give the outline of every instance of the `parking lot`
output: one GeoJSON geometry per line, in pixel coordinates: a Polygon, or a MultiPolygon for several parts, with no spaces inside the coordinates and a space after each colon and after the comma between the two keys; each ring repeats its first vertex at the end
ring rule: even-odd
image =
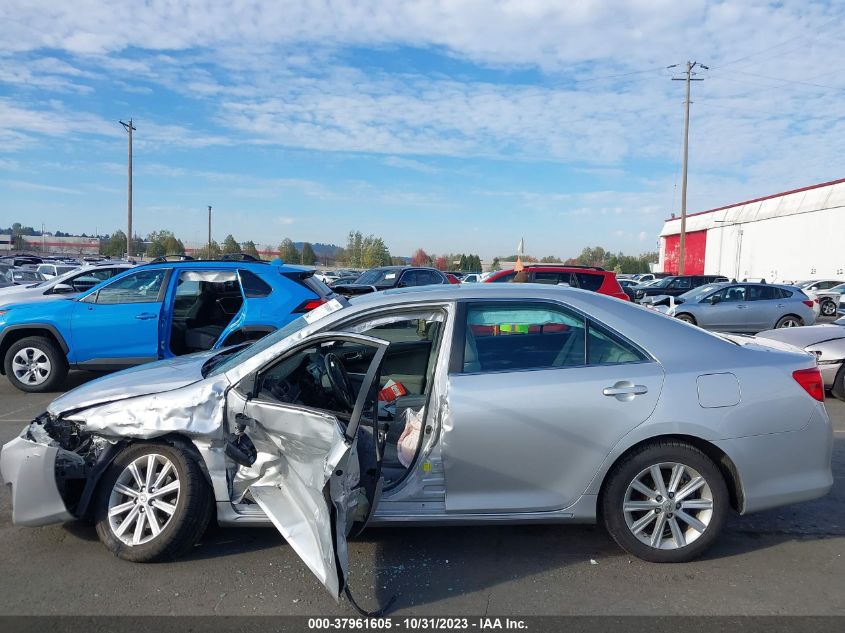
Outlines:
{"type": "MultiPolygon", "coordinates": [[[[397,594],[393,614],[527,615],[532,614],[845,614],[845,407],[844,403],[829,398],[826,403],[835,428],[834,489],[824,499],[741,518],[732,518],[723,538],[701,560],[679,565],[653,565],[624,554],[598,526],[541,526],[390,528],[371,529],[350,545],[351,586],[357,600],[369,609],[397,594]]],[[[0,578],[0,611],[6,614],[268,614],[355,614],[346,600],[337,605],[274,529],[211,529],[190,555],[171,564],[137,565],[114,558],[99,542],[92,526],[76,523],[32,529],[12,526],[7,487],[0,494],[0,555],[6,571],[0,578]]],[[[0,442],[7,442],[56,395],[24,394],[12,388],[5,379],[0,380],[0,442]]],[[[90,379],[90,374],[72,373],[71,385],[90,379]]]]}

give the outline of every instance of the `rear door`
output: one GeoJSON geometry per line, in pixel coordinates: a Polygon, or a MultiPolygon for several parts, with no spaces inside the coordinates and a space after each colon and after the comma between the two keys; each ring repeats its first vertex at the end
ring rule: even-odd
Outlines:
{"type": "Polygon", "coordinates": [[[700,326],[710,330],[733,332],[742,332],[748,330],[746,289],[745,286],[738,285],[726,287],[707,297],[695,314],[700,326]],[[710,303],[712,297],[719,297],[718,303],[710,303]]]}
{"type": "Polygon", "coordinates": [[[779,318],[787,313],[779,288],[770,286],[758,285],[748,285],[746,289],[746,320],[747,330],[755,333],[764,330],[773,328],[779,318]]]}
{"type": "Polygon", "coordinates": [[[120,278],[81,298],[74,307],[71,326],[72,350],[70,356],[71,362],[82,363],[104,368],[134,365],[158,359],[160,352],[160,318],[165,297],[170,269],[140,269],[120,278]]]}
{"type": "Polygon", "coordinates": [[[657,404],[664,380],[661,366],[635,345],[596,322],[558,303],[524,300],[461,303],[456,323],[448,381],[448,401],[443,412],[442,452],[447,484],[446,511],[451,514],[496,514],[557,510],[571,505],[583,493],[613,446],[627,433],[648,418],[657,404]]]}
{"type": "Polygon", "coordinates": [[[326,333],[311,337],[246,379],[230,393],[227,403],[228,419],[240,421],[256,449],[256,462],[250,466],[239,466],[233,476],[235,497],[252,496],[294,550],[337,600],[347,581],[347,535],[362,530],[374,511],[381,494],[381,484],[377,421],[377,387],[381,364],[389,343],[369,336],[343,333],[326,333]],[[354,398],[345,404],[335,401],[332,388],[326,385],[328,366],[337,367],[345,349],[367,349],[371,360],[354,398]]]}

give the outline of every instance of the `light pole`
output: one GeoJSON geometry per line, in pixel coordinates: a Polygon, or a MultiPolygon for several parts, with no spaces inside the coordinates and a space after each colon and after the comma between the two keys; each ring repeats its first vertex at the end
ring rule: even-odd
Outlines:
{"type": "Polygon", "coordinates": [[[208,231],[207,254],[207,258],[211,260],[212,234],[212,206],[208,204],[208,231]]]}
{"type": "Polygon", "coordinates": [[[127,260],[132,256],[132,212],[133,192],[132,188],[133,182],[133,169],[132,165],[133,153],[132,145],[133,139],[133,133],[136,129],[133,124],[132,118],[130,118],[128,123],[119,121],[124,127],[128,133],[128,205],[127,214],[128,218],[127,225],[127,260]]]}

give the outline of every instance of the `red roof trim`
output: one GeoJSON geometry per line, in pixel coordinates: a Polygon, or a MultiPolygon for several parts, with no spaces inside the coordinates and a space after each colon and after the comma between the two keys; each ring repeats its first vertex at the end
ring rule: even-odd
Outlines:
{"type": "MultiPolygon", "coordinates": [[[[686,216],[687,218],[700,215],[728,209],[735,207],[758,202],[779,197],[823,187],[828,186],[845,183],[845,178],[840,179],[813,185],[783,192],[769,195],[712,209],[693,213],[686,216]]],[[[680,215],[673,218],[671,217],[665,220],[666,222],[680,219],[680,215]]]]}

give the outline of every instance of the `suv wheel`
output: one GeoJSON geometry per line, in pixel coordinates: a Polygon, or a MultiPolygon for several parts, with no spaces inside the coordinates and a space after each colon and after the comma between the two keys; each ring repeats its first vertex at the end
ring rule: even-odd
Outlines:
{"type": "Polygon", "coordinates": [[[804,325],[803,320],[798,317],[794,315],[786,315],[778,320],[775,326],[776,329],[782,328],[793,327],[799,327],[804,325]]]}
{"type": "Polygon", "coordinates": [[[612,470],[602,496],[601,509],[608,532],[620,546],[635,556],[651,562],[683,562],[699,556],[716,540],[726,520],[729,504],[729,494],[724,480],[717,466],[703,453],[691,445],[682,442],[665,440],[646,445],[627,456],[612,470]]]}
{"type": "Polygon", "coordinates": [[[56,390],[63,383],[68,371],[68,365],[66,357],[50,338],[34,336],[24,338],[12,344],[7,351],[4,360],[4,369],[12,385],[23,391],[30,392],[47,392],[56,390]]]}
{"type": "Polygon", "coordinates": [[[821,314],[825,316],[834,316],[837,311],[837,305],[833,301],[829,300],[825,300],[820,307],[821,314]]]}
{"type": "Polygon", "coordinates": [[[201,537],[211,517],[213,501],[211,490],[197,462],[183,451],[166,444],[134,444],[120,453],[106,472],[99,487],[95,511],[96,529],[100,539],[111,552],[120,558],[134,562],[157,562],[178,557],[188,551],[201,537]]]}

